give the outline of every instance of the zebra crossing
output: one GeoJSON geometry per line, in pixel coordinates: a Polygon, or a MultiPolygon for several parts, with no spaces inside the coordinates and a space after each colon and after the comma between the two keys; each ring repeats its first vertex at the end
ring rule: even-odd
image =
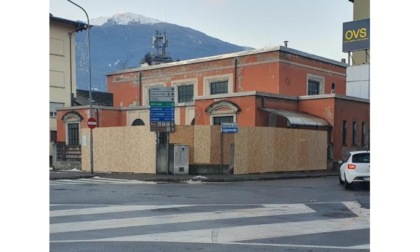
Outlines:
{"type": "Polygon", "coordinates": [[[67,179],[51,180],[50,182],[50,186],[70,185],[91,184],[156,184],[156,182],[150,181],[129,180],[127,179],[118,179],[106,178],[98,177],[94,177],[92,178],[87,178],[71,179],[67,179]]]}
{"type": "Polygon", "coordinates": [[[324,244],[295,244],[296,237],[313,236],[327,234],[347,235],[347,232],[360,232],[369,233],[369,209],[364,209],[355,201],[347,202],[320,202],[304,204],[187,204],[161,205],[70,205],[60,204],[50,205],[50,243],[102,242],[146,242],[220,244],[237,244],[257,246],[295,246],[325,248],[343,248],[352,250],[369,249],[369,236],[363,244],[358,244],[339,246],[326,239],[324,244]]]}

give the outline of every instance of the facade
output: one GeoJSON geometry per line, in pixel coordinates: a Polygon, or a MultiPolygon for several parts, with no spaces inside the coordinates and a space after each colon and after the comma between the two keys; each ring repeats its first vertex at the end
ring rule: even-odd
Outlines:
{"type": "MultiPolygon", "coordinates": [[[[370,18],[370,0],[348,0],[353,3],[353,21],[361,20],[370,18]]],[[[357,51],[352,53],[352,65],[355,65],[370,64],[370,50],[366,50],[364,51],[357,51]]]]}
{"type": "MultiPolygon", "coordinates": [[[[351,65],[347,69],[347,84],[346,93],[348,96],[352,96],[366,99],[370,99],[370,49],[365,50],[360,50],[351,52],[351,65]]],[[[368,19],[370,18],[370,0],[348,0],[353,3],[353,21],[358,21],[368,19]]],[[[370,34],[367,35],[370,37],[370,34]]]]}
{"type": "Polygon", "coordinates": [[[56,17],[50,14],[50,37],[49,41],[50,45],[50,67],[49,71],[50,81],[49,85],[50,105],[50,118],[49,122],[50,128],[50,165],[52,162],[52,157],[54,152],[53,147],[57,139],[57,109],[72,106],[72,101],[76,93],[75,58],[75,33],[82,30],[86,29],[86,24],[81,22],[77,22],[56,17]]]}
{"type": "MultiPolygon", "coordinates": [[[[224,122],[236,122],[239,127],[274,127],[319,130],[327,132],[328,159],[330,166],[341,159],[348,151],[356,149],[365,149],[369,147],[369,100],[355,97],[346,96],[346,72],[347,64],[303,52],[286,47],[280,46],[259,50],[254,50],[216,56],[129,69],[111,73],[107,76],[108,92],[112,93],[114,107],[93,106],[96,113],[97,127],[122,126],[149,125],[149,111],[148,90],[152,87],[175,87],[175,125],[219,125],[224,122]]],[[[71,120],[87,121],[89,107],[74,107],[58,109],[57,124],[60,130],[57,138],[61,141],[69,141],[65,128],[71,120]]],[[[80,127],[85,128],[84,122],[80,127]]]]}

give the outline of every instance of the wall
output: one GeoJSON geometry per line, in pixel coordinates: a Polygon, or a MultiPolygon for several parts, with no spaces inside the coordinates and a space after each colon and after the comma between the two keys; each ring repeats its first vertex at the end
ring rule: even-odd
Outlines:
{"type": "MultiPolygon", "coordinates": [[[[74,40],[75,34],[73,33],[71,37],[67,34],[75,29],[72,25],[67,25],[56,22],[50,21],[49,30],[49,102],[62,103],[64,107],[71,106],[71,93],[76,93],[75,76],[75,47],[74,40]]],[[[49,117],[49,130],[58,132],[57,117],[49,117]]],[[[51,158],[54,154],[53,142],[50,142],[49,154],[51,158]]]]}
{"type": "Polygon", "coordinates": [[[348,152],[354,150],[367,149],[369,148],[370,122],[370,103],[365,100],[358,103],[356,99],[352,100],[348,98],[347,99],[341,98],[343,99],[336,99],[335,106],[335,118],[334,145],[339,148],[334,148],[334,158],[340,159],[345,156],[346,156],[348,152]],[[365,122],[367,126],[367,133],[368,137],[366,145],[364,147],[361,143],[362,135],[362,122],[365,122]],[[342,137],[343,132],[342,125],[344,120],[348,121],[347,122],[347,136],[346,134],[347,144],[343,146],[342,137]],[[352,142],[352,125],[353,121],[357,122],[357,126],[356,137],[357,141],[355,145],[352,142]]]}
{"type": "Polygon", "coordinates": [[[324,89],[320,90],[321,94],[326,94],[331,93],[331,84],[335,82],[335,93],[344,95],[346,90],[346,68],[344,67],[331,64],[313,59],[307,58],[297,55],[281,52],[280,57],[281,62],[280,67],[279,91],[277,93],[284,95],[289,95],[298,96],[307,95],[307,84],[309,75],[323,79],[324,85],[324,89]]]}
{"type": "Polygon", "coordinates": [[[297,129],[271,128],[267,127],[256,127],[254,128],[240,128],[238,133],[235,136],[235,145],[234,174],[245,174],[274,172],[295,171],[324,170],[327,168],[327,133],[324,131],[316,131],[297,129]]]}
{"type": "MultiPolygon", "coordinates": [[[[327,168],[327,133],[323,131],[261,127],[240,127],[237,134],[223,134],[223,164],[228,166],[230,159],[230,146],[234,143],[234,174],[261,173],[272,172],[312,170],[322,170],[327,168]]],[[[114,127],[98,128],[93,130],[94,152],[94,160],[93,164],[95,172],[123,172],[156,174],[156,134],[147,126],[128,127],[114,127]]],[[[190,148],[190,164],[206,164],[219,165],[221,161],[221,135],[219,126],[176,126],[176,132],[171,134],[170,139],[171,143],[187,144],[190,148]]],[[[90,172],[90,130],[85,128],[82,132],[82,170],[90,172]]]]}
{"type": "MultiPolygon", "coordinates": [[[[307,84],[309,75],[319,77],[323,80],[324,88],[321,92],[327,94],[331,93],[331,84],[335,83],[335,93],[344,95],[346,91],[346,68],[340,65],[333,64],[320,57],[303,53],[289,48],[278,47],[274,49],[251,51],[165,64],[140,68],[118,72],[108,75],[108,90],[114,94],[114,106],[133,106],[140,103],[141,106],[148,106],[147,96],[146,92],[147,88],[155,85],[162,86],[175,86],[187,83],[194,85],[194,100],[212,98],[219,99],[219,95],[208,95],[208,82],[215,78],[228,79],[230,94],[250,91],[254,91],[293,96],[307,95],[307,84]],[[305,55],[305,56],[293,54],[293,52],[305,55]],[[235,60],[238,64],[235,70],[235,60]],[[138,78],[141,69],[141,79],[138,78]]],[[[203,119],[206,115],[203,107],[199,108],[195,102],[196,109],[194,114],[191,108],[192,104],[176,104],[176,123],[182,125],[189,125],[194,116],[198,125],[211,124],[203,119]],[[188,106],[189,112],[185,111],[188,106]]],[[[256,118],[247,119],[239,116],[238,121],[241,126],[250,126],[256,124],[256,118]]]]}
{"type": "Polygon", "coordinates": [[[113,103],[115,107],[122,107],[137,106],[141,104],[141,97],[139,91],[139,72],[131,72],[129,73],[121,74],[111,77],[107,77],[107,84],[108,92],[113,94],[113,103]]]}
{"type": "Polygon", "coordinates": [[[356,97],[367,99],[370,99],[370,65],[368,64],[363,64],[365,65],[352,66],[348,67],[347,70],[347,78],[346,95],[356,97]]]}
{"type": "MultiPolygon", "coordinates": [[[[127,113],[118,109],[109,107],[103,107],[93,106],[92,110],[93,116],[97,121],[97,128],[105,127],[109,127],[126,126],[127,117],[127,113]]],[[[63,109],[58,110],[57,113],[56,123],[57,125],[57,142],[66,142],[66,122],[62,119],[65,114],[75,112],[83,118],[80,122],[80,129],[88,128],[87,121],[90,116],[90,110],[88,106],[82,106],[80,107],[71,107],[63,109]]]]}
{"type": "MultiPolygon", "coordinates": [[[[143,173],[156,174],[156,134],[150,131],[148,126],[138,127],[115,127],[97,128],[93,130],[93,166],[95,172],[118,172],[143,173]]],[[[90,130],[87,128],[81,130],[82,140],[82,170],[86,171],[90,171],[90,130]]]]}
{"type": "Polygon", "coordinates": [[[368,146],[362,146],[361,143],[362,134],[361,129],[362,122],[366,123],[367,131],[370,127],[370,104],[368,100],[336,95],[327,97],[321,97],[317,99],[310,99],[310,97],[301,98],[299,102],[299,110],[325,119],[332,127],[332,129],[329,141],[333,146],[333,155],[332,157],[334,161],[340,161],[350,150],[366,149],[368,146]],[[357,138],[360,142],[356,145],[352,145],[352,122],[354,121],[358,122],[357,138]],[[343,146],[342,136],[343,132],[342,126],[345,119],[347,122],[347,145],[343,146]]]}

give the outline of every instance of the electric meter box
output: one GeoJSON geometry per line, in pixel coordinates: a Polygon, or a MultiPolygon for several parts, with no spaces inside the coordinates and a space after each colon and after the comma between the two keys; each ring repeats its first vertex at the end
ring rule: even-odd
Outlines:
{"type": "Polygon", "coordinates": [[[174,147],[174,169],[173,171],[174,175],[188,175],[189,173],[189,147],[188,145],[174,144],[173,149],[174,147]]]}

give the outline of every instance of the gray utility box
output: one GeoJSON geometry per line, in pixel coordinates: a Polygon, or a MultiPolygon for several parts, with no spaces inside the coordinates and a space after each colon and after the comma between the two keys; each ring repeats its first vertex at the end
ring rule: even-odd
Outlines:
{"type": "Polygon", "coordinates": [[[184,174],[188,175],[189,173],[189,146],[187,145],[178,144],[174,144],[173,149],[174,157],[173,159],[174,163],[174,167],[173,174],[175,175],[180,174],[184,174]]]}

